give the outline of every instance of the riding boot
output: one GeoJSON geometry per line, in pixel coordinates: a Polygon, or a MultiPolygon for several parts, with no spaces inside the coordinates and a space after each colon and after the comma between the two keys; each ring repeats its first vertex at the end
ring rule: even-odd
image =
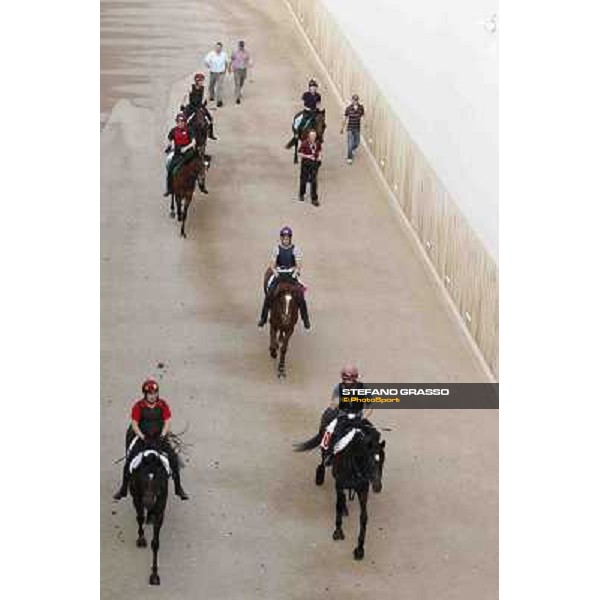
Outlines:
{"type": "Polygon", "coordinates": [[[212,140],[216,140],[218,139],[214,134],[214,127],[212,122],[210,122],[208,128],[208,138],[212,140]]]}
{"type": "Polygon", "coordinates": [[[299,307],[301,318],[306,329],[310,329],[311,325],[310,324],[307,307],[306,301],[303,296],[299,300],[299,307]]]}
{"type": "Polygon", "coordinates": [[[162,196],[167,197],[172,194],[171,176],[170,171],[167,175],[166,182],[166,192],[162,196]]]}
{"type": "Polygon", "coordinates": [[[123,468],[122,483],[120,489],[113,495],[113,499],[118,500],[127,497],[128,493],[129,477],[129,464],[127,460],[123,468]]]}
{"type": "Polygon", "coordinates": [[[179,467],[178,463],[176,464],[171,464],[173,483],[174,481],[175,494],[181,498],[181,500],[186,500],[190,498],[183,489],[181,484],[180,477],[179,467]]]}
{"type": "Polygon", "coordinates": [[[270,296],[267,294],[265,297],[262,308],[260,320],[258,324],[259,327],[263,327],[266,324],[268,317],[270,306],[270,296]]]}

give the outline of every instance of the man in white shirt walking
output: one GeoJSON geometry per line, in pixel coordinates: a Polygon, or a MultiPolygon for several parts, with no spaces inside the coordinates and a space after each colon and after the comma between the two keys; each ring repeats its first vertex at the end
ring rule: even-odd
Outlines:
{"type": "Polygon", "coordinates": [[[228,67],[229,61],[227,54],[224,50],[221,42],[217,42],[214,49],[205,56],[204,61],[210,73],[209,84],[209,93],[210,101],[217,99],[217,107],[223,106],[222,97],[222,92],[223,80],[228,67]]]}

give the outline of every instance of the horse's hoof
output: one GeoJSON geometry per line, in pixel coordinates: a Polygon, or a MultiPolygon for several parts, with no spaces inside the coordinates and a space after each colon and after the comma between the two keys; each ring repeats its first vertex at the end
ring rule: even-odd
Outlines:
{"type": "Polygon", "coordinates": [[[136,546],[139,548],[143,548],[147,547],[147,542],[145,538],[143,537],[139,538],[138,538],[136,542],[136,546]]]}
{"type": "Polygon", "coordinates": [[[158,574],[154,574],[154,573],[150,575],[149,582],[150,585],[160,585],[160,578],[158,574]]]}
{"type": "Polygon", "coordinates": [[[170,217],[173,218],[175,218],[175,212],[173,211],[170,212],[170,217]]]}
{"type": "Polygon", "coordinates": [[[181,232],[181,234],[180,234],[182,238],[186,239],[187,237],[185,233],[186,232],[181,232]]]}
{"type": "Polygon", "coordinates": [[[336,529],[333,534],[333,540],[337,541],[340,540],[344,540],[345,538],[343,531],[340,529],[336,529]]]}
{"type": "Polygon", "coordinates": [[[356,560],[362,560],[364,557],[364,548],[362,547],[356,547],[353,553],[355,561],[356,560]]]}
{"type": "Polygon", "coordinates": [[[277,356],[277,351],[272,349],[271,348],[270,353],[271,358],[275,359],[277,356]]]}
{"type": "Polygon", "coordinates": [[[325,469],[324,465],[319,465],[316,470],[315,483],[318,487],[319,486],[323,485],[325,476],[325,469]]]}
{"type": "Polygon", "coordinates": [[[286,378],[286,374],[287,373],[279,371],[277,377],[278,375],[278,379],[284,379],[286,378]]]}

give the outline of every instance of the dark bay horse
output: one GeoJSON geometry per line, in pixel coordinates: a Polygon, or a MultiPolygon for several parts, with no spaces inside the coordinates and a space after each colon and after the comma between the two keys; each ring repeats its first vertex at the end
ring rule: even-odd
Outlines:
{"type": "Polygon", "coordinates": [[[181,110],[187,118],[187,124],[191,135],[196,141],[197,147],[205,150],[209,131],[209,122],[201,109],[194,110],[191,106],[183,107],[182,105],[181,110]]]}
{"type": "MultiPolygon", "coordinates": [[[[298,319],[299,309],[298,292],[299,284],[292,280],[287,280],[284,276],[280,276],[280,280],[272,292],[272,297],[269,322],[270,326],[270,344],[269,348],[271,357],[275,360],[279,353],[279,361],[277,369],[278,378],[286,378],[285,362],[288,345],[298,319]]],[[[272,273],[270,269],[265,273],[264,284],[265,290],[267,289],[268,281],[272,273]]]]}
{"type": "Polygon", "coordinates": [[[175,207],[176,205],[177,218],[181,225],[180,235],[186,238],[185,227],[189,206],[192,200],[197,181],[201,191],[208,193],[206,189],[206,173],[210,165],[210,157],[205,156],[204,149],[192,149],[192,155],[190,159],[180,167],[178,171],[173,175],[172,184],[171,209],[170,216],[175,217],[175,207]]]}
{"type": "Polygon", "coordinates": [[[153,525],[153,534],[151,544],[153,554],[152,571],[148,582],[152,585],[160,585],[160,579],[158,572],[158,555],[160,530],[162,526],[168,497],[168,471],[152,441],[145,445],[139,466],[132,472],[129,485],[135,509],[138,526],[138,537],[136,543],[137,547],[142,548],[147,546],[143,525],[147,523],[153,525]]]}
{"type": "Polygon", "coordinates": [[[301,131],[296,130],[304,111],[301,111],[294,116],[292,123],[293,138],[285,145],[286,149],[294,148],[294,164],[298,164],[298,149],[299,143],[305,140],[308,136],[308,132],[312,129],[316,131],[317,135],[317,141],[322,144],[324,141],[324,132],[326,128],[325,115],[325,109],[318,109],[311,117],[301,131]]]}
{"type": "MultiPolygon", "coordinates": [[[[349,491],[350,498],[355,493],[358,497],[360,505],[360,525],[358,543],[354,550],[354,558],[361,561],[364,557],[364,545],[368,518],[367,505],[370,485],[375,493],[380,493],[383,487],[382,478],[385,459],[385,440],[381,440],[381,434],[367,421],[362,419],[346,430],[349,434],[355,428],[353,436],[347,445],[334,456],[332,469],[336,490],[336,508],[335,529],[333,535],[333,540],[343,540],[345,536],[342,529],[342,522],[343,516],[348,514],[346,500],[345,490],[349,491]]],[[[306,451],[317,447],[321,440],[321,431],[312,438],[295,446],[295,451],[306,451]]]]}

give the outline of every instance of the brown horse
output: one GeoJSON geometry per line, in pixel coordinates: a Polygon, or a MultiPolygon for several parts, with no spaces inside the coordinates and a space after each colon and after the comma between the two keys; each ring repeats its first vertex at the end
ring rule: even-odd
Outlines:
{"type": "Polygon", "coordinates": [[[175,206],[176,204],[177,218],[181,225],[180,235],[186,238],[185,227],[189,206],[191,202],[197,181],[201,191],[207,194],[206,185],[206,175],[210,162],[204,152],[204,149],[194,150],[193,157],[187,162],[173,175],[172,188],[173,193],[171,197],[171,217],[175,217],[175,206]]]}
{"type": "Polygon", "coordinates": [[[294,164],[298,164],[298,144],[306,139],[310,130],[315,130],[317,134],[317,141],[322,144],[324,141],[324,132],[326,128],[325,113],[325,109],[320,109],[315,112],[314,116],[310,119],[305,127],[298,133],[297,125],[305,111],[298,112],[294,117],[292,124],[293,138],[285,145],[286,149],[294,148],[294,164]]]}
{"type": "MultiPolygon", "coordinates": [[[[285,361],[288,345],[298,319],[299,310],[298,293],[298,283],[282,279],[276,286],[272,293],[269,324],[270,324],[270,344],[269,348],[271,357],[275,360],[279,353],[279,362],[277,368],[278,378],[286,378],[285,361]]],[[[266,291],[268,282],[272,273],[270,269],[265,272],[264,285],[266,291]]]]}

